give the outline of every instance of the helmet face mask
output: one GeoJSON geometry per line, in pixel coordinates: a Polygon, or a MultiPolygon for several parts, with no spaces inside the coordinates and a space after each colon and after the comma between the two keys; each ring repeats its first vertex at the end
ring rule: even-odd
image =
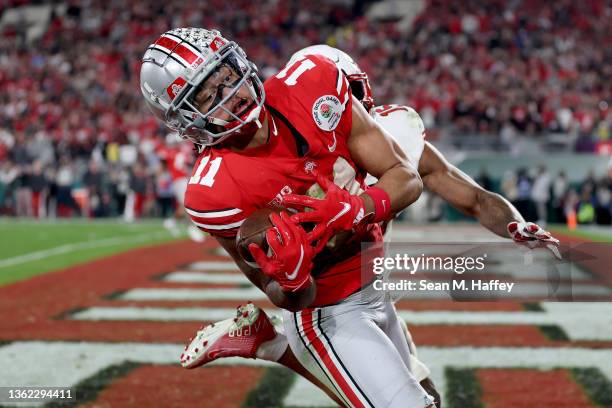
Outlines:
{"type": "Polygon", "coordinates": [[[360,73],[356,74],[348,75],[345,72],[346,77],[349,82],[351,89],[353,95],[361,102],[365,109],[369,112],[372,107],[374,106],[374,102],[368,76],[364,73],[360,73]]]}
{"type": "Polygon", "coordinates": [[[263,85],[257,75],[257,67],[247,59],[245,53],[236,43],[225,40],[218,32],[199,29],[177,29],[166,33],[155,43],[150,46],[144,58],[141,73],[141,88],[148,105],[156,116],[165,122],[168,127],[177,131],[181,137],[200,145],[211,145],[219,143],[233,134],[253,129],[246,124],[255,123],[260,126],[259,121],[265,98],[263,85]],[[181,53],[185,54],[185,50],[178,47],[184,47],[195,54],[191,60],[196,60],[189,66],[182,64],[181,53]],[[160,53],[158,43],[166,44],[161,40],[170,38],[174,44],[182,40],[173,49],[163,48],[160,53]],[[211,99],[202,101],[203,96],[211,99]]]}

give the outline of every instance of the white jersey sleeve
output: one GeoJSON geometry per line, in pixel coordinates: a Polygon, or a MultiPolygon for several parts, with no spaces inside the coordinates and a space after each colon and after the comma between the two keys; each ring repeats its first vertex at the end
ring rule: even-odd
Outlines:
{"type": "MultiPolygon", "coordinates": [[[[400,105],[381,105],[373,108],[370,113],[374,120],[391,135],[414,165],[418,168],[419,163],[424,147],[425,128],[422,120],[417,112],[413,109],[409,107],[400,105]]],[[[374,183],[378,180],[369,174],[365,182],[369,185],[374,183]]]]}

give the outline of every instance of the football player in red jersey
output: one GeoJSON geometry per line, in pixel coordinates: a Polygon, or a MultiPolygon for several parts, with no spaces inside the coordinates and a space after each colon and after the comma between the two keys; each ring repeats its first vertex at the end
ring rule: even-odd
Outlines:
{"type": "MultiPolygon", "coordinates": [[[[310,54],[324,55],[336,63],[346,76],[354,93],[377,122],[394,137],[398,145],[413,162],[417,164],[426,186],[433,190],[462,211],[477,217],[487,228],[504,237],[509,236],[517,242],[529,241],[533,244],[550,247],[553,251],[558,242],[535,224],[525,223],[515,210],[503,198],[479,188],[470,178],[448,163],[440,153],[428,142],[424,141],[424,126],[418,114],[410,107],[394,105],[374,106],[367,75],[361,71],[351,58],[342,51],[323,45],[306,48],[293,55],[289,63],[310,54]]],[[[228,340],[220,336],[236,327],[249,327],[260,320],[267,321],[264,313],[262,317],[258,308],[250,305],[248,309],[240,309],[236,319],[230,319],[203,330],[189,348],[189,352],[198,358],[183,364],[187,367],[195,367],[220,357],[229,356],[257,357],[277,362],[288,346],[286,338],[282,333],[275,336],[270,335],[271,325],[262,325],[266,330],[250,331],[248,336],[251,342],[242,342],[247,345],[228,351],[228,340]],[[210,339],[210,345],[202,348],[194,350],[193,345],[203,338],[210,339]],[[222,352],[213,357],[206,352],[213,349],[222,352]]],[[[404,331],[411,352],[409,364],[414,375],[439,402],[439,397],[428,377],[430,371],[414,355],[416,349],[407,329],[403,323],[404,331]]]]}
{"type": "MultiPolygon", "coordinates": [[[[156,153],[159,159],[165,162],[172,180],[172,189],[176,203],[175,210],[173,217],[165,219],[163,225],[167,229],[174,235],[181,234],[176,222],[187,217],[184,207],[184,199],[191,170],[191,164],[193,160],[193,147],[188,143],[182,143],[175,133],[171,133],[166,136],[165,143],[160,144],[156,149],[156,153]]],[[[187,229],[188,234],[191,239],[196,242],[202,242],[206,239],[204,233],[194,225],[191,222],[187,229]]]]}
{"type": "MultiPolygon", "coordinates": [[[[215,237],[234,259],[240,268],[284,312],[284,327],[295,362],[280,361],[327,388],[339,404],[347,406],[391,406],[434,407],[433,398],[419,385],[404,362],[410,353],[392,305],[361,276],[360,242],[382,242],[381,222],[387,221],[418,198],[422,190],[422,183],[415,167],[353,97],[346,78],[333,62],[323,56],[311,55],[291,63],[264,84],[257,78],[256,69],[239,46],[214,31],[185,28],[165,32],[145,53],[141,70],[141,89],[151,110],[169,126],[201,148],[187,189],[185,207],[195,224],[215,237]],[[298,194],[314,200],[304,203],[316,209],[310,215],[318,225],[310,234],[284,212],[271,218],[277,232],[268,234],[268,242],[273,250],[270,258],[256,246],[249,248],[259,267],[247,263],[238,254],[234,239],[238,228],[251,213],[260,208],[281,204],[286,194],[298,194]],[[318,251],[335,242],[327,240],[337,233],[351,234],[354,251],[347,251],[342,259],[326,264],[312,262],[318,251]],[[367,172],[378,178],[376,185],[367,189],[363,179],[367,172]]],[[[182,363],[187,363],[191,356],[185,355],[182,363]]]]}

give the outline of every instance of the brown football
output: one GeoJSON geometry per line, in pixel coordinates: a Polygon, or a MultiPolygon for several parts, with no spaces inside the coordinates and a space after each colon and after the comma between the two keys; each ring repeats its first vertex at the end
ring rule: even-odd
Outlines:
{"type": "MultiPolygon", "coordinates": [[[[265,207],[256,211],[249,216],[240,227],[236,237],[236,247],[241,257],[248,263],[253,264],[254,260],[247,247],[252,243],[257,244],[264,252],[268,253],[269,247],[266,238],[266,231],[273,226],[269,217],[271,213],[286,210],[285,208],[275,208],[273,209],[265,207]]],[[[354,239],[353,233],[348,231],[337,234],[328,244],[314,259],[314,264],[313,275],[317,274],[321,271],[340,261],[344,260],[360,251],[360,241],[354,239]]],[[[314,226],[312,223],[306,223],[301,225],[309,232],[314,226]]]]}
{"type": "Polygon", "coordinates": [[[256,211],[249,216],[240,227],[236,237],[236,246],[241,257],[248,262],[255,262],[247,247],[252,243],[257,244],[264,252],[268,252],[268,246],[266,238],[266,230],[273,226],[269,218],[269,215],[274,212],[278,212],[282,211],[282,208],[271,209],[266,207],[256,211]]]}

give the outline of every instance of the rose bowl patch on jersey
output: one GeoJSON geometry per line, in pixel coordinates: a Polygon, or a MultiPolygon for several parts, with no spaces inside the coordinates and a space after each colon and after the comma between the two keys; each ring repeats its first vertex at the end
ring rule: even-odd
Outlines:
{"type": "Polygon", "coordinates": [[[313,105],[312,111],[313,119],[319,128],[325,131],[332,131],[337,127],[343,111],[343,107],[339,99],[333,95],[324,95],[317,99],[313,105]]]}

